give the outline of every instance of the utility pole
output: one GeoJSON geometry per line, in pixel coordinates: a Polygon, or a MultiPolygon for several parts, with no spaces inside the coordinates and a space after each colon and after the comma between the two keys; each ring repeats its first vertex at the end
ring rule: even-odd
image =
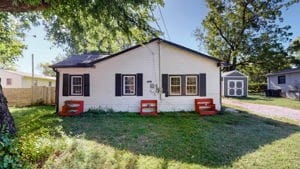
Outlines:
{"type": "Polygon", "coordinates": [[[32,86],[34,86],[34,54],[32,54],[32,86]]]}
{"type": "Polygon", "coordinates": [[[31,102],[33,105],[34,97],[34,54],[32,54],[32,87],[31,85],[32,91],[32,95],[31,102]]]}

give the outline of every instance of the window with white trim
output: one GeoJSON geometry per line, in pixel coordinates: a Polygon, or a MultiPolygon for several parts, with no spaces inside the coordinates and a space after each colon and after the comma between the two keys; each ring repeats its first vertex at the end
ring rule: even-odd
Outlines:
{"type": "Polygon", "coordinates": [[[82,86],[83,86],[82,76],[76,75],[72,76],[71,77],[71,95],[80,96],[83,94],[83,90],[82,86]]]}
{"type": "Polygon", "coordinates": [[[186,76],[186,95],[197,95],[197,87],[198,89],[197,85],[198,87],[197,80],[197,76],[186,76]]]}
{"type": "Polygon", "coordinates": [[[169,82],[170,86],[170,95],[181,95],[181,76],[170,76],[169,78],[170,80],[170,84],[169,82]]]}
{"type": "Polygon", "coordinates": [[[136,95],[136,76],[132,75],[124,75],[123,78],[123,95],[136,95]]]}

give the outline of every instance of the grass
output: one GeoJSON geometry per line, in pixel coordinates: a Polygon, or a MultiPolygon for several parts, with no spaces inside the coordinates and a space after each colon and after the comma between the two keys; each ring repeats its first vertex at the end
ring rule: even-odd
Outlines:
{"type": "Polygon", "coordinates": [[[236,98],[230,98],[233,99],[238,99],[240,101],[250,103],[258,104],[273,105],[277,106],[286,107],[294,109],[300,109],[300,101],[298,100],[294,100],[285,98],[267,97],[260,95],[249,95],[248,97],[236,98]]]}
{"type": "Polygon", "coordinates": [[[29,168],[147,168],[263,168],[300,168],[300,142],[300,124],[291,124],[287,122],[257,116],[246,112],[236,113],[222,113],[218,115],[209,117],[201,117],[194,113],[162,113],[157,117],[142,117],[136,114],[128,113],[92,113],[76,117],[67,117],[63,118],[55,115],[53,107],[33,107],[27,108],[11,109],[18,129],[19,147],[23,157],[29,168]]]}

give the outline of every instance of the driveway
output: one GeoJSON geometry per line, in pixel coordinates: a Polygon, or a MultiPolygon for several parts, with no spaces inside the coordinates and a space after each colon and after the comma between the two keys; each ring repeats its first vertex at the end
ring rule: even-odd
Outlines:
{"type": "Polygon", "coordinates": [[[298,121],[300,121],[300,110],[297,110],[284,107],[267,105],[259,104],[247,103],[232,99],[228,99],[224,98],[222,99],[222,103],[235,106],[241,107],[246,109],[253,113],[260,115],[263,115],[277,117],[282,117],[298,121]]]}

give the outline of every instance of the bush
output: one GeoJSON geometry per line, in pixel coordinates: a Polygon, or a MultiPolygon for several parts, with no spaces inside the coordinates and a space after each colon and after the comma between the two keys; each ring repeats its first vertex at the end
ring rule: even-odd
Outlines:
{"type": "Polygon", "coordinates": [[[20,139],[19,146],[22,153],[22,159],[26,160],[26,161],[35,164],[33,163],[43,164],[51,154],[52,154],[63,149],[64,149],[65,145],[61,140],[63,140],[63,136],[59,133],[60,131],[59,127],[54,128],[56,129],[52,129],[54,133],[51,133],[51,129],[47,128],[40,128],[38,132],[33,132],[23,136],[20,139]],[[58,135],[57,137],[52,135],[58,135]],[[61,137],[58,136],[61,135],[61,137]]]}
{"type": "Polygon", "coordinates": [[[265,83],[249,83],[248,87],[249,93],[263,93],[267,88],[267,84],[265,83]]]}
{"type": "Polygon", "coordinates": [[[2,131],[0,131],[0,169],[9,168],[22,168],[22,165],[20,156],[18,148],[16,142],[17,142],[16,139],[15,139],[7,133],[2,131]]]}
{"type": "Polygon", "coordinates": [[[104,108],[100,106],[97,108],[91,108],[83,114],[90,114],[94,115],[101,114],[108,114],[115,113],[115,111],[111,108],[104,108]]]}

